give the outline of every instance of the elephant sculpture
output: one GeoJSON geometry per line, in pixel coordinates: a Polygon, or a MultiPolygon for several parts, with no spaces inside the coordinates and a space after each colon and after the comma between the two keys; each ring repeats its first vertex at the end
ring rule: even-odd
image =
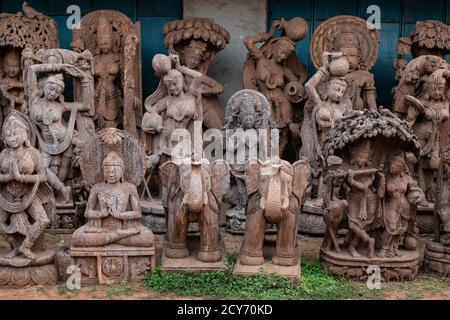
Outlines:
{"type": "Polygon", "coordinates": [[[223,160],[216,160],[211,165],[207,159],[201,158],[196,154],[191,157],[178,162],[168,161],[160,167],[162,183],[167,188],[163,195],[163,205],[167,212],[167,236],[168,244],[165,254],[168,258],[180,259],[189,257],[190,253],[187,246],[187,234],[190,222],[198,222],[200,231],[200,247],[198,255],[199,260],[205,262],[215,262],[222,259],[222,252],[219,246],[219,214],[223,196],[229,186],[230,172],[228,164],[223,160]]]}
{"type": "Polygon", "coordinates": [[[246,210],[247,218],[246,228],[240,254],[240,262],[244,265],[264,265],[263,245],[267,223],[277,223],[276,252],[272,259],[273,264],[285,266],[290,266],[298,263],[298,259],[295,254],[295,249],[297,230],[297,224],[301,206],[304,200],[305,191],[310,182],[311,167],[303,160],[296,161],[292,166],[288,161],[280,160],[279,156],[274,156],[268,161],[262,161],[254,159],[247,160],[245,170],[247,181],[248,202],[246,210]]]}

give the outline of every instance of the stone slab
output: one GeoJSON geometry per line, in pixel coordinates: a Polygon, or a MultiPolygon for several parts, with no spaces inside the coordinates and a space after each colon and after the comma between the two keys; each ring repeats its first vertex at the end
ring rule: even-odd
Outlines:
{"type": "Polygon", "coordinates": [[[188,248],[190,252],[190,256],[186,258],[180,259],[175,259],[167,257],[165,254],[166,249],[168,245],[167,241],[164,242],[162,250],[161,263],[161,270],[169,272],[189,271],[195,273],[208,272],[212,271],[225,270],[226,268],[225,250],[223,240],[219,240],[219,246],[223,252],[222,259],[217,262],[204,262],[197,259],[197,255],[199,250],[200,243],[199,241],[199,237],[189,237],[188,240],[188,248]]]}

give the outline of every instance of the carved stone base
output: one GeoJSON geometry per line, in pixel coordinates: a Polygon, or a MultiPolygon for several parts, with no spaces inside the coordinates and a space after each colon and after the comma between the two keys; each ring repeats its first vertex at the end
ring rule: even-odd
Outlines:
{"type": "Polygon", "coordinates": [[[84,224],[84,219],[81,218],[84,214],[86,203],[76,203],[72,202],[67,204],[56,203],[56,207],[55,216],[52,217],[52,221],[47,230],[47,232],[54,234],[69,234],[73,233],[75,229],[79,228],[80,226],[84,224]]]}
{"type": "Polygon", "coordinates": [[[151,273],[155,266],[155,246],[146,248],[128,247],[117,245],[110,245],[103,247],[93,247],[89,248],[75,247],[71,247],[70,252],[72,259],[72,264],[78,265],[81,270],[81,282],[85,284],[104,284],[110,282],[118,282],[124,280],[141,280],[147,273],[151,273]]]}
{"type": "MultiPolygon", "coordinates": [[[[148,228],[155,234],[162,234],[166,233],[166,214],[163,206],[160,200],[156,199],[151,201],[145,200],[140,200],[140,205],[143,215],[142,219],[142,223],[148,228]]],[[[199,231],[198,223],[191,223],[188,230],[189,233],[195,233],[199,231]]]]}
{"type": "Polygon", "coordinates": [[[299,233],[309,234],[314,235],[324,235],[326,227],[323,218],[322,213],[323,215],[322,208],[322,199],[315,199],[313,200],[306,200],[304,205],[303,205],[301,213],[299,219],[299,227],[298,229],[299,233]]]}
{"type": "Polygon", "coordinates": [[[161,263],[161,270],[170,272],[187,271],[197,273],[222,270],[226,270],[225,250],[224,245],[222,240],[219,241],[219,247],[222,252],[222,260],[215,262],[204,262],[197,259],[200,244],[198,236],[188,237],[188,248],[190,253],[189,257],[181,259],[176,259],[167,257],[165,253],[167,249],[168,245],[167,241],[164,242],[162,250],[161,263]]]}
{"type": "Polygon", "coordinates": [[[429,206],[418,206],[416,213],[417,228],[418,227],[419,228],[419,232],[422,233],[430,234],[434,232],[434,204],[430,203],[429,206]]]}
{"type": "MultiPolygon", "coordinates": [[[[245,209],[239,209],[232,208],[226,211],[226,231],[232,234],[243,235],[245,232],[246,220],[245,209]]],[[[269,224],[266,230],[266,234],[273,234],[277,232],[276,224],[269,224]]]]}
{"type": "Polygon", "coordinates": [[[140,205],[142,212],[143,216],[142,221],[145,226],[152,230],[153,233],[158,234],[164,234],[166,231],[166,216],[164,208],[160,200],[158,199],[153,199],[152,201],[144,200],[140,200],[140,205]]]}
{"type": "Polygon", "coordinates": [[[301,279],[301,250],[299,246],[297,246],[296,251],[298,262],[296,265],[290,266],[284,266],[276,265],[272,263],[271,258],[275,253],[274,243],[268,243],[268,245],[264,245],[263,252],[265,259],[264,265],[259,265],[253,266],[249,265],[245,265],[240,262],[239,257],[236,262],[233,273],[237,275],[253,275],[258,273],[262,271],[266,274],[271,275],[275,274],[279,275],[284,276],[295,281],[295,282],[299,283],[301,279]]]}
{"type": "Polygon", "coordinates": [[[7,252],[0,253],[0,286],[21,287],[32,285],[42,285],[55,284],[58,279],[58,274],[55,262],[55,252],[48,250],[43,252],[35,252],[39,257],[35,260],[31,260],[22,256],[20,256],[10,259],[5,258],[4,256],[7,252]]]}
{"type": "Polygon", "coordinates": [[[346,248],[341,248],[341,253],[337,253],[333,251],[324,250],[321,247],[320,256],[321,264],[326,271],[334,275],[345,277],[352,280],[361,281],[366,281],[368,276],[367,268],[372,265],[380,267],[381,276],[381,280],[387,282],[394,280],[398,281],[413,280],[417,275],[419,268],[420,257],[418,251],[413,251],[399,250],[402,257],[389,257],[381,258],[376,256],[373,258],[368,258],[361,250],[362,256],[357,258],[351,256],[348,252],[346,248]]]}
{"type": "Polygon", "coordinates": [[[441,276],[450,277],[450,246],[445,246],[439,242],[429,241],[426,246],[424,258],[424,265],[426,269],[436,273],[441,276]]]}

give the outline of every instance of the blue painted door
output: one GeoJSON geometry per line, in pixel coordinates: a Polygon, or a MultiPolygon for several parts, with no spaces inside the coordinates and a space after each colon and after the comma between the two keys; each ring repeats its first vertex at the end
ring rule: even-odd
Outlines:
{"type": "MultiPolygon", "coordinates": [[[[182,0],[165,0],[163,1],[151,0],[44,0],[27,0],[30,6],[48,16],[52,17],[57,22],[58,26],[60,45],[63,48],[70,49],[70,45],[72,38],[72,31],[66,27],[66,22],[69,15],[66,12],[68,6],[73,5],[77,5],[80,7],[82,16],[91,11],[102,9],[116,10],[125,14],[134,22],[139,20],[141,24],[142,54],[143,97],[150,95],[157,87],[159,80],[154,74],[151,64],[151,60],[154,54],[166,52],[163,43],[162,27],[166,22],[182,18],[182,0]]],[[[0,0],[0,12],[16,13],[21,10],[22,4],[22,0],[0,0]]]]}
{"type": "Polygon", "coordinates": [[[310,60],[309,49],[309,42],[314,31],[324,20],[337,15],[354,15],[365,19],[370,16],[366,12],[368,5],[378,5],[381,10],[381,40],[377,62],[372,71],[375,77],[379,105],[390,105],[392,100],[391,89],[395,85],[394,70],[391,64],[396,57],[396,47],[398,38],[402,36],[408,36],[418,20],[433,19],[448,23],[450,19],[450,0],[338,0],[301,0],[297,1],[283,0],[268,0],[268,28],[273,21],[284,17],[288,19],[297,16],[305,18],[309,22],[310,29],[308,37],[298,44],[297,53],[299,57],[308,67],[310,77],[314,72],[314,68],[310,60]]]}

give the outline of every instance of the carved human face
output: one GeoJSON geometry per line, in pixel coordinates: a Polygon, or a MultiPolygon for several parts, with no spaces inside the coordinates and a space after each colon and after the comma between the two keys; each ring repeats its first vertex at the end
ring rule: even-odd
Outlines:
{"type": "Polygon", "coordinates": [[[64,89],[63,88],[63,87],[56,83],[51,81],[46,81],[44,85],[44,94],[47,100],[52,101],[56,100],[60,96],[64,89]]]}
{"type": "Polygon", "coordinates": [[[175,70],[171,70],[163,79],[164,84],[166,87],[168,91],[171,96],[179,96],[183,89],[183,82],[184,80],[182,74],[175,70]]]}
{"type": "Polygon", "coordinates": [[[19,56],[15,55],[11,55],[6,58],[4,62],[3,67],[4,70],[6,75],[11,78],[16,78],[19,74],[21,69],[20,58],[19,56]]]}
{"type": "Polygon", "coordinates": [[[440,100],[444,97],[445,93],[446,86],[445,83],[438,83],[430,82],[432,83],[428,83],[428,92],[431,98],[435,100],[440,100]]]}
{"type": "Polygon", "coordinates": [[[327,91],[327,95],[329,99],[336,103],[340,102],[344,94],[347,87],[347,86],[342,83],[344,82],[341,82],[331,81],[328,87],[327,91]]]}
{"type": "Polygon", "coordinates": [[[246,114],[242,117],[242,121],[243,129],[250,129],[254,128],[254,127],[256,123],[256,119],[255,115],[251,114],[246,114]]]}
{"type": "Polygon", "coordinates": [[[120,182],[120,180],[122,176],[123,171],[123,167],[119,165],[113,164],[105,164],[107,165],[103,165],[103,171],[106,182],[110,184],[114,184],[120,182]]]}
{"type": "Polygon", "coordinates": [[[291,44],[284,42],[278,42],[278,46],[276,47],[275,54],[275,58],[278,63],[281,63],[285,61],[292,53],[294,49],[291,44]]]}
{"type": "Polygon", "coordinates": [[[401,173],[404,169],[405,165],[405,163],[403,160],[399,159],[396,159],[392,161],[389,168],[389,172],[394,175],[401,173]]]}
{"type": "Polygon", "coordinates": [[[355,164],[359,167],[363,167],[369,162],[370,156],[370,152],[369,148],[362,147],[358,149],[357,149],[352,152],[352,157],[354,160],[355,164]]]}
{"type": "Polygon", "coordinates": [[[343,57],[346,59],[349,64],[349,69],[351,70],[355,70],[358,65],[358,48],[342,48],[339,50],[343,53],[343,57]]]}
{"type": "Polygon", "coordinates": [[[199,65],[202,60],[202,58],[203,54],[201,50],[197,48],[187,48],[184,53],[183,57],[184,63],[185,66],[192,69],[196,69],[199,65]]]}
{"type": "Polygon", "coordinates": [[[97,39],[97,45],[101,52],[101,53],[105,54],[111,51],[113,46],[113,44],[112,37],[108,35],[103,35],[105,36],[98,36],[97,39]]]}
{"type": "Polygon", "coordinates": [[[24,144],[26,137],[27,133],[26,133],[25,129],[24,129],[20,127],[10,125],[6,130],[6,131],[4,135],[5,142],[8,147],[11,148],[15,149],[24,144]]]}

